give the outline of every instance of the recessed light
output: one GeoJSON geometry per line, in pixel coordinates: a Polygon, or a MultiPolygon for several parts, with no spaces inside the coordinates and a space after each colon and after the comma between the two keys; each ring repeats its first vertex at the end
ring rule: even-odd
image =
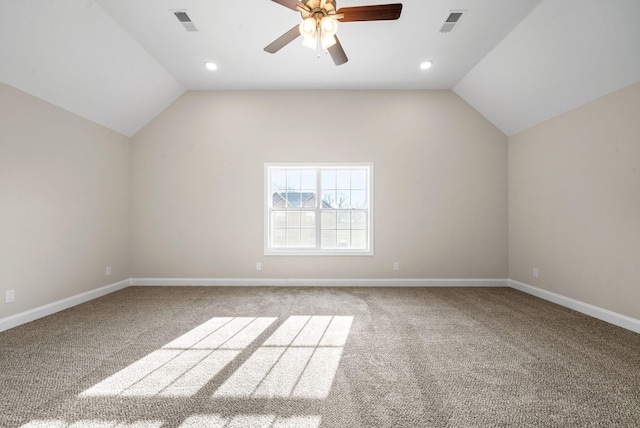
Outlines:
{"type": "Polygon", "coordinates": [[[218,67],[215,63],[211,62],[207,62],[205,65],[208,70],[214,71],[218,69],[218,67]]]}
{"type": "Polygon", "coordinates": [[[420,68],[423,70],[426,70],[430,68],[433,64],[433,62],[431,61],[425,61],[420,64],[420,68]]]}

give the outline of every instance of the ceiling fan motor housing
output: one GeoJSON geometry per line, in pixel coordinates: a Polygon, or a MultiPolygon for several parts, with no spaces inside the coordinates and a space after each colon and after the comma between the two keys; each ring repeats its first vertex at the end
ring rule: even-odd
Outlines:
{"type": "Polygon", "coordinates": [[[306,0],[302,2],[307,8],[308,10],[301,9],[301,14],[304,20],[305,19],[312,17],[318,21],[324,17],[330,15],[335,14],[336,9],[335,5],[335,1],[327,0],[306,0]]]}

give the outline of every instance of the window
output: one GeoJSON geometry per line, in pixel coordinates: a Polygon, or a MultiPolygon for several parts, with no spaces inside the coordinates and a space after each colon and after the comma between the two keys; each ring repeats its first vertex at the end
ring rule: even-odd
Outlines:
{"type": "Polygon", "coordinates": [[[265,255],[290,254],[373,255],[372,234],[372,164],[265,164],[265,255]]]}

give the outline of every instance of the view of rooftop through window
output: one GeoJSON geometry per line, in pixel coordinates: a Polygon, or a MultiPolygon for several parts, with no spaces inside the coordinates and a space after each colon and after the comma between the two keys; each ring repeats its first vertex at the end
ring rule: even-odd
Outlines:
{"type": "Polygon", "coordinates": [[[268,231],[265,244],[266,253],[292,250],[302,252],[306,251],[360,253],[371,252],[371,164],[341,165],[281,165],[275,164],[267,166],[266,190],[267,194],[266,221],[268,231]]]}

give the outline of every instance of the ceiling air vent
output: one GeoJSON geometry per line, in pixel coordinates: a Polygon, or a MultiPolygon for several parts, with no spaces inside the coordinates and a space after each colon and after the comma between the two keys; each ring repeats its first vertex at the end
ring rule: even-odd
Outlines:
{"type": "Polygon", "coordinates": [[[455,11],[451,11],[445,20],[440,29],[440,33],[448,33],[452,31],[459,22],[461,18],[466,12],[466,10],[457,10],[455,11]]]}
{"type": "Polygon", "coordinates": [[[197,31],[197,29],[187,14],[186,11],[173,11],[174,14],[179,21],[183,24],[184,28],[188,31],[197,31]]]}

